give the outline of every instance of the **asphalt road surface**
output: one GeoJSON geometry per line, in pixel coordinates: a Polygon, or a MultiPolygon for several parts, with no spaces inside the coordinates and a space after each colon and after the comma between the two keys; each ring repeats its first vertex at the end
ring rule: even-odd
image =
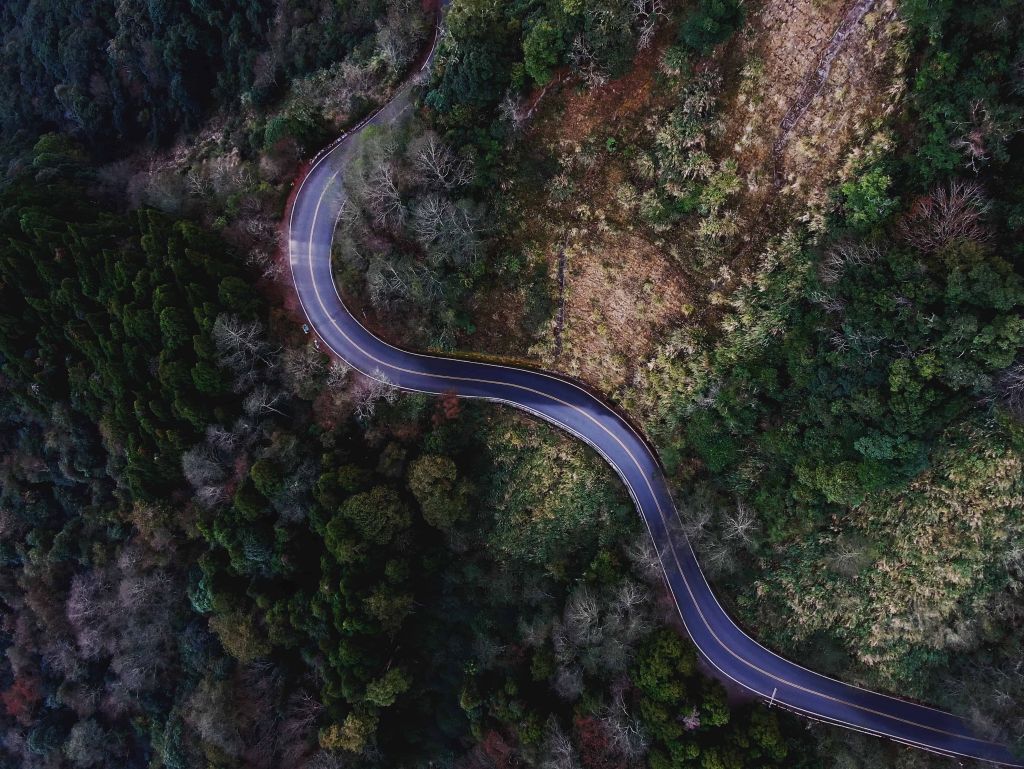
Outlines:
{"type": "Polygon", "coordinates": [[[660,554],[665,578],[685,627],[700,652],[723,681],[732,681],[768,703],[812,718],[877,735],[948,756],[977,758],[1009,766],[1024,766],[1006,748],[978,737],[970,726],[958,717],[929,707],[863,689],[817,674],[764,648],[738,627],[719,603],[704,576],[691,545],[679,531],[677,513],[658,459],[643,437],[613,409],[585,389],[564,378],[535,370],[414,353],[396,348],[370,333],[347,309],[332,279],[331,250],[335,227],[344,199],[343,175],[364,126],[396,123],[412,108],[414,83],[427,71],[432,55],[419,73],[384,108],[334,143],[318,157],[296,193],[288,222],[290,266],[297,294],[309,323],[329,350],[364,374],[405,390],[491,400],[518,407],[575,435],[598,451],[624,481],[660,554]]]}

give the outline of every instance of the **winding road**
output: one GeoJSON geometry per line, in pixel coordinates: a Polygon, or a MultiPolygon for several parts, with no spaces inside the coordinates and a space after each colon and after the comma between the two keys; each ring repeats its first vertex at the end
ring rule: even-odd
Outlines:
{"type": "Polygon", "coordinates": [[[691,545],[679,531],[677,512],[657,457],[645,439],[611,407],[579,385],[559,376],[529,369],[415,353],[396,348],[368,331],[348,310],[334,283],[330,255],[336,222],[345,198],[342,175],[356,148],[356,137],[366,126],[396,123],[413,106],[413,90],[429,69],[433,51],[423,66],[387,105],[319,154],[296,192],[286,224],[291,272],[298,297],[309,323],[329,350],[363,374],[389,383],[401,389],[437,395],[449,393],[513,405],[573,434],[597,450],[625,483],[660,554],[664,576],[686,630],[704,658],[723,680],[733,682],[769,703],[818,720],[885,737],[946,756],[975,758],[1008,766],[1024,767],[1006,748],[977,737],[970,725],[956,716],[929,707],[863,689],[815,673],[770,651],[740,629],[720,604],[703,573],[691,545]]]}

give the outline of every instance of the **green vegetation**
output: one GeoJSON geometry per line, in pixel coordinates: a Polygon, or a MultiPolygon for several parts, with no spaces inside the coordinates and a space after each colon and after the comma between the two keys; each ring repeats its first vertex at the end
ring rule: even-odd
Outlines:
{"type": "MultiPolygon", "coordinates": [[[[689,401],[713,397],[712,408],[682,412],[674,419],[688,419],[688,446],[731,487],[752,499],[767,520],[771,539],[782,539],[801,528],[820,523],[830,504],[855,507],[871,492],[907,482],[927,465],[928,453],[944,430],[975,407],[978,397],[997,394],[997,374],[1012,365],[1024,339],[1024,286],[1008,261],[991,248],[970,240],[953,241],[931,254],[897,239],[884,243],[836,242],[821,254],[791,238],[778,246],[775,268],[754,290],[738,292],[733,301],[735,325],[728,344],[718,344],[708,358],[689,362],[686,374],[676,373],[690,389],[689,401]]],[[[964,192],[941,190],[936,195],[958,195],[964,192]]]]}
{"type": "MultiPolygon", "coordinates": [[[[586,448],[505,410],[399,395],[325,358],[255,286],[281,277],[275,226],[297,163],[387,97],[430,35],[420,2],[13,2],[2,8],[0,117],[9,169],[0,189],[0,625],[0,767],[149,767],[156,769],[448,765],[477,769],[706,769],[883,765],[893,757],[877,744],[815,730],[775,710],[729,702],[666,612],[659,564],[621,486],[586,448]],[[182,136],[188,146],[172,155],[136,158],[182,136]]],[[[913,62],[905,105],[851,152],[811,228],[793,221],[747,251],[738,200],[763,181],[720,150],[736,67],[720,54],[745,20],[745,4],[722,0],[673,5],[656,0],[454,0],[434,73],[416,118],[398,130],[365,132],[345,179],[350,202],[340,219],[335,257],[341,286],[414,344],[449,350],[474,331],[487,295],[526,277],[520,253],[493,253],[521,211],[504,195],[508,175],[535,146],[516,137],[538,93],[565,72],[572,87],[597,88],[628,72],[636,55],[650,47],[655,114],[641,127],[612,123],[566,150],[521,164],[543,201],[580,229],[620,228],[667,253],[709,299],[698,323],[666,330],[660,352],[620,394],[647,419],[679,491],[684,530],[741,618],[774,646],[815,666],[961,710],[991,739],[1020,741],[1024,430],[1024,338],[1021,9],[1010,1],[901,3],[913,62]],[[616,170],[608,199],[577,205],[598,160],[616,170]]],[[[538,328],[552,307],[540,291],[513,296],[538,328]]]]}
{"type": "Polygon", "coordinates": [[[458,137],[459,144],[469,142],[477,148],[488,170],[501,151],[500,140],[515,126],[519,99],[533,87],[547,85],[559,68],[567,68],[590,84],[600,84],[625,73],[638,48],[650,46],[658,22],[668,15],[663,1],[635,2],[628,0],[594,0],[586,3],[573,0],[519,0],[507,3],[492,3],[485,0],[455,0],[447,13],[447,34],[441,46],[433,80],[424,101],[435,111],[440,127],[458,137]]]}
{"type": "Polygon", "coordinates": [[[188,4],[157,2],[99,0],[84,5],[63,0],[43,3],[17,0],[0,9],[1,42],[0,51],[0,124],[8,136],[42,130],[58,130],[78,135],[107,154],[114,154],[103,143],[116,139],[166,141],[182,129],[193,131],[216,105],[237,108],[238,103],[262,105],[281,95],[280,84],[340,60],[371,31],[385,3],[371,0],[319,4],[316,13],[297,0],[274,3],[267,0],[199,0],[188,4]]]}
{"type": "Polygon", "coordinates": [[[653,425],[672,467],[685,478],[684,527],[699,544],[702,556],[736,594],[740,611],[776,646],[840,675],[858,675],[896,691],[908,691],[966,714],[987,735],[1019,745],[1020,717],[988,689],[996,681],[1010,699],[1019,699],[1019,544],[1024,524],[1014,481],[1021,445],[1019,383],[1024,334],[1024,285],[1020,271],[1023,183],[1016,132],[1024,107],[1020,80],[1022,14],[1002,2],[953,9],[952,4],[906,3],[904,8],[918,57],[905,110],[849,155],[818,233],[796,223],[772,238],[741,285],[720,301],[716,323],[674,331],[651,369],[653,425]],[[735,496],[753,534],[741,538],[735,496]]]}
{"type": "Polygon", "coordinates": [[[737,0],[705,0],[697,4],[696,8],[685,17],[679,27],[678,36],[679,43],[686,52],[701,56],[707,55],[717,45],[726,40],[742,25],[745,13],[743,4],[737,0]]]}
{"type": "Polygon", "coordinates": [[[79,414],[100,428],[109,446],[117,447],[111,471],[122,477],[129,498],[145,501],[164,497],[181,482],[179,456],[213,420],[221,419],[233,397],[216,361],[209,337],[218,310],[251,317],[259,304],[230,262],[210,259],[225,248],[221,242],[188,222],[175,222],[149,210],[126,216],[105,213],[83,200],[77,188],[88,180],[72,145],[51,134],[38,141],[32,175],[23,175],[3,193],[1,227],[4,241],[0,254],[0,329],[6,376],[19,384],[17,398],[31,411],[45,415],[53,402],[66,402],[79,414]]]}

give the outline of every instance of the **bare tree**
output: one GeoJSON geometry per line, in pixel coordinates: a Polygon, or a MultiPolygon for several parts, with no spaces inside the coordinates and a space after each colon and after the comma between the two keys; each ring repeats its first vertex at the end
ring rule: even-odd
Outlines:
{"type": "Polygon", "coordinates": [[[864,548],[857,543],[845,538],[840,544],[833,558],[834,567],[838,571],[843,574],[850,576],[859,571],[861,562],[865,554],[864,548]]]}
{"type": "Polygon", "coordinates": [[[291,695],[288,701],[285,713],[277,735],[277,741],[281,750],[281,766],[298,766],[309,751],[311,743],[315,743],[316,725],[323,711],[323,704],[304,689],[291,695]]]}
{"type": "Polygon", "coordinates": [[[387,308],[396,300],[407,300],[413,296],[413,276],[407,266],[396,257],[390,255],[374,260],[367,274],[367,286],[371,301],[374,306],[380,308],[387,308]]]}
{"type": "Polygon", "coordinates": [[[600,608],[597,598],[586,585],[580,585],[569,595],[564,611],[564,625],[568,642],[574,646],[581,646],[594,641],[594,635],[600,632],[600,608]]]}
{"type": "Polygon", "coordinates": [[[718,538],[705,542],[700,548],[700,555],[702,563],[707,573],[715,579],[731,573],[736,569],[737,565],[736,555],[730,542],[718,538]]]}
{"type": "Polygon", "coordinates": [[[229,430],[221,425],[212,425],[207,427],[206,432],[206,442],[209,447],[217,451],[230,454],[236,451],[243,442],[242,435],[240,430],[229,430]]]}
{"type": "Polygon", "coordinates": [[[625,686],[616,686],[611,704],[605,707],[600,719],[608,735],[610,743],[616,751],[631,761],[641,758],[646,752],[649,745],[649,739],[638,721],[631,714],[625,700],[625,686]]]}
{"type": "Polygon", "coordinates": [[[575,664],[559,665],[559,666],[551,682],[552,687],[558,697],[567,702],[572,702],[578,699],[584,688],[582,668],[575,664]]]}
{"type": "Polygon", "coordinates": [[[319,386],[327,371],[326,360],[325,356],[310,343],[299,347],[286,349],[282,355],[282,370],[285,379],[293,393],[309,395],[311,391],[319,386]]]}
{"type": "Polygon", "coordinates": [[[118,604],[122,609],[132,612],[138,612],[161,603],[174,588],[173,582],[167,572],[158,569],[145,573],[129,573],[121,579],[117,591],[118,604]]]}
{"type": "Polygon", "coordinates": [[[434,255],[444,260],[459,262],[470,261],[476,254],[478,243],[479,215],[465,200],[455,205],[445,196],[438,194],[430,194],[417,200],[413,210],[412,230],[418,241],[434,255]]]}
{"type": "Polygon", "coordinates": [[[697,543],[701,542],[707,535],[713,519],[713,511],[711,507],[700,500],[693,500],[682,508],[679,513],[682,533],[692,542],[697,543]]]}
{"type": "Polygon", "coordinates": [[[203,507],[207,509],[212,509],[227,502],[230,497],[227,488],[222,485],[208,485],[200,487],[196,491],[196,501],[203,507]]]}
{"type": "Polygon", "coordinates": [[[550,622],[542,617],[537,617],[533,621],[529,622],[521,620],[519,624],[519,635],[523,643],[532,648],[538,648],[542,646],[549,636],[550,622]]]}
{"type": "Polygon", "coordinates": [[[217,351],[218,363],[235,373],[235,392],[240,392],[253,385],[256,379],[258,364],[271,369],[274,365],[269,348],[264,338],[262,325],[257,321],[243,321],[236,315],[221,313],[215,320],[212,332],[213,341],[217,351]]]}
{"type": "Polygon", "coordinates": [[[378,31],[376,37],[376,47],[381,57],[391,71],[399,72],[407,65],[410,58],[408,48],[403,39],[387,26],[382,26],[378,31]]]}
{"type": "Polygon", "coordinates": [[[900,223],[899,230],[904,239],[916,248],[927,253],[936,251],[956,240],[985,241],[990,235],[982,220],[990,205],[979,183],[954,180],[947,186],[941,185],[936,187],[927,195],[919,199],[900,223]]]}
{"type": "Polygon", "coordinates": [[[284,416],[284,412],[278,408],[284,398],[280,391],[272,390],[268,384],[261,384],[253,389],[246,397],[243,402],[243,411],[253,419],[272,413],[284,416]]]}
{"type": "Polygon", "coordinates": [[[267,280],[276,281],[282,278],[285,272],[281,261],[265,250],[257,248],[250,251],[246,261],[248,265],[252,267],[259,272],[260,276],[267,280]]]}
{"type": "Polygon", "coordinates": [[[648,603],[650,596],[649,592],[640,585],[630,580],[626,580],[616,589],[614,598],[616,603],[617,610],[625,612],[633,612],[643,607],[648,603]]]}
{"type": "Polygon", "coordinates": [[[193,167],[188,172],[186,176],[186,184],[189,194],[195,197],[202,198],[207,196],[213,191],[213,186],[209,178],[202,170],[193,167]]]}
{"type": "Polygon", "coordinates": [[[627,550],[627,556],[644,579],[652,583],[660,583],[663,576],[661,562],[657,551],[650,537],[646,535],[640,535],[627,550]]]}
{"type": "Polygon", "coordinates": [[[187,708],[185,710],[187,721],[205,742],[214,745],[227,755],[237,757],[244,748],[244,741],[240,731],[237,716],[238,705],[235,694],[229,680],[218,680],[208,675],[202,679],[190,695],[187,708]]]}
{"type": "Polygon", "coordinates": [[[227,197],[235,193],[252,188],[255,184],[256,179],[250,167],[242,161],[236,149],[231,154],[219,156],[209,163],[209,178],[215,193],[221,197],[227,197]]]}
{"type": "Polygon", "coordinates": [[[606,69],[600,65],[588,45],[584,36],[580,33],[574,40],[570,52],[569,60],[574,71],[578,73],[589,86],[596,87],[605,85],[608,81],[610,76],[606,69]]]}
{"type": "Polygon", "coordinates": [[[336,753],[323,750],[317,750],[305,763],[301,765],[300,769],[344,769],[345,764],[341,756],[336,753]]]}
{"type": "Polygon", "coordinates": [[[753,538],[758,528],[758,523],[754,509],[738,498],[734,511],[723,516],[724,539],[737,541],[748,547],[753,543],[753,538]]]}
{"type": "Polygon", "coordinates": [[[651,45],[658,22],[667,16],[664,0],[631,0],[630,6],[633,17],[633,22],[638,32],[638,50],[644,50],[651,45]]]}
{"type": "Polygon", "coordinates": [[[977,173],[980,169],[990,158],[990,153],[986,144],[987,136],[992,128],[989,112],[982,101],[977,100],[971,105],[971,122],[959,124],[964,128],[964,132],[951,142],[951,146],[962,151],[966,159],[965,167],[977,173]]]}
{"type": "Polygon", "coordinates": [[[543,751],[543,757],[540,762],[540,769],[577,769],[580,765],[574,748],[571,741],[561,728],[555,717],[551,716],[547,724],[545,741],[543,751]]]}
{"type": "Polygon", "coordinates": [[[66,604],[66,615],[74,630],[77,644],[83,659],[93,659],[99,656],[110,644],[110,629],[109,620],[114,614],[114,607],[111,600],[113,585],[106,574],[97,570],[78,574],[73,577],[66,604]]]}
{"type": "Polygon", "coordinates": [[[425,178],[427,182],[448,190],[467,184],[473,179],[472,167],[468,161],[458,157],[440,138],[434,131],[428,131],[413,140],[409,145],[408,154],[415,170],[425,178]]]}
{"type": "Polygon", "coordinates": [[[371,377],[361,376],[361,391],[356,395],[355,412],[357,418],[364,421],[369,420],[375,412],[377,404],[381,401],[391,405],[397,400],[399,392],[385,373],[379,369],[375,369],[371,377]]]}
{"type": "Polygon", "coordinates": [[[514,132],[518,132],[526,122],[528,115],[523,106],[522,101],[510,88],[506,93],[499,106],[499,116],[512,128],[514,132]]]}
{"type": "Polygon", "coordinates": [[[842,277],[848,265],[861,266],[874,262],[880,255],[876,246],[858,241],[842,241],[832,248],[820,264],[818,270],[820,279],[826,284],[838,282],[842,277]]]}
{"type": "Polygon", "coordinates": [[[437,194],[430,194],[417,201],[413,212],[412,231],[420,242],[429,246],[445,235],[450,218],[451,220],[453,207],[447,197],[437,194]]]}
{"type": "Polygon", "coordinates": [[[383,162],[374,169],[369,178],[366,193],[366,199],[375,222],[379,226],[390,229],[394,229],[401,225],[405,218],[405,210],[397,181],[397,172],[392,162],[383,162]]]}
{"type": "Polygon", "coordinates": [[[328,368],[326,382],[327,386],[333,390],[339,390],[343,388],[347,385],[352,368],[348,363],[339,359],[333,359],[328,368]]]}
{"type": "Polygon", "coordinates": [[[1000,396],[1012,413],[1019,417],[1024,414],[1024,363],[1017,362],[1006,369],[998,376],[997,384],[1000,396]]]}
{"type": "Polygon", "coordinates": [[[183,453],[181,461],[183,473],[186,479],[193,488],[197,489],[207,486],[218,484],[224,480],[227,474],[227,470],[221,456],[207,444],[199,444],[183,453]]]}

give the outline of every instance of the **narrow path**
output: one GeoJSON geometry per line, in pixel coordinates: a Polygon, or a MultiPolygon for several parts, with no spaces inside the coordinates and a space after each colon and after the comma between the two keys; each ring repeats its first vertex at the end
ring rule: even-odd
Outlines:
{"type": "MultiPolygon", "coordinates": [[[[593,447],[622,479],[642,517],[658,553],[665,581],[683,623],[699,652],[723,681],[732,681],[766,702],[815,719],[883,737],[943,755],[975,758],[1009,766],[1024,767],[1007,749],[977,736],[970,725],[954,715],[888,695],[869,691],[820,675],[765,648],[740,629],[717,600],[682,529],[668,484],[654,449],[624,416],[577,381],[538,370],[418,353],[397,348],[371,333],[348,309],[333,282],[331,253],[336,221],[346,200],[341,178],[354,154],[355,138],[364,126],[396,124],[413,105],[410,85],[402,88],[392,101],[322,153],[302,181],[287,221],[289,260],[294,287],[306,317],[328,350],[363,374],[405,390],[435,395],[482,399],[515,406],[566,431],[593,447]]],[[[411,81],[424,76],[433,55],[411,81]]]]}
{"type": "Polygon", "coordinates": [[[555,326],[555,355],[556,359],[561,355],[563,347],[563,337],[565,314],[565,281],[566,255],[566,244],[564,241],[560,248],[558,262],[557,276],[559,291],[559,303],[555,326]]]}
{"type": "Polygon", "coordinates": [[[780,123],[779,134],[772,148],[772,160],[774,171],[774,184],[777,189],[783,185],[782,155],[790,140],[793,130],[804,115],[814,99],[822,90],[831,72],[834,61],[855,29],[877,0],[857,0],[847,11],[822,53],[815,68],[806,75],[796,98],[780,123]]]}

